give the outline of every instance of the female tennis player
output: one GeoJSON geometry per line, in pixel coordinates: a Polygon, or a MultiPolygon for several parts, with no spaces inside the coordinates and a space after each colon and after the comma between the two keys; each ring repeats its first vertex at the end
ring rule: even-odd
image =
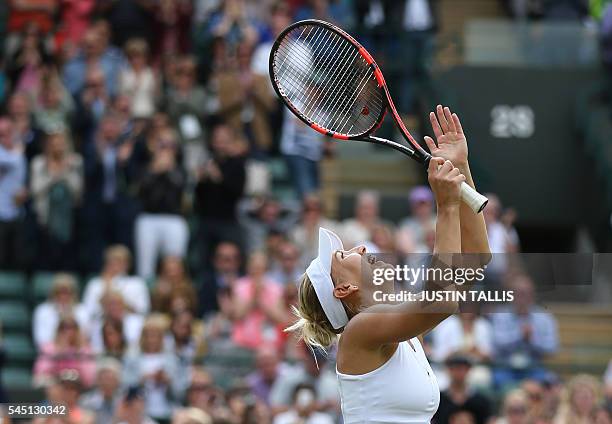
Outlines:
{"type": "MultiPolygon", "coordinates": [[[[326,348],[330,346],[338,339],[337,368],[343,417],[346,424],[359,423],[429,423],[437,409],[440,395],[436,379],[424,353],[419,338],[457,310],[457,303],[451,300],[439,302],[412,301],[382,304],[374,300],[374,291],[393,292],[393,284],[374,285],[371,278],[377,268],[390,266],[368,254],[362,245],[345,251],[340,240],[332,231],[320,228],[318,257],[311,262],[300,285],[299,302],[296,313],[300,319],[287,330],[298,331],[307,344],[326,348]]],[[[434,255],[444,262],[443,255],[459,253],[477,253],[482,262],[488,262],[490,255],[485,226],[482,214],[475,215],[460,199],[460,185],[463,180],[474,187],[467,159],[467,143],[458,117],[447,108],[437,107],[437,113],[431,113],[430,118],[437,141],[426,136],[426,142],[433,156],[428,169],[428,179],[437,202],[437,217],[434,255]]]]}

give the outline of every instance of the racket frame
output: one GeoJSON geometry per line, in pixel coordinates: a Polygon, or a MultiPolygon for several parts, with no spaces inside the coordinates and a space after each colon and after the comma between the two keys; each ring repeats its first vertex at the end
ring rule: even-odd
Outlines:
{"type": "MultiPolygon", "coordinates": [[[[412,136],[405,126],[394,104],[381,70],[369,52],[356,40],[349,34],[340,28],[327,22],[314,19],[308,19],[295,22],[283,30],[276,39],[272,47],[269,59],[269,72],[274,90],[292,112],[307,125],[318,132],[334,139],[346,141],[350,140],[366,142],[387,146],[408,156],[422,164],[427,168],[432,157],[412,136]],[[274,59],[281,43],[289,32],[298,27],[307,25],[323,27],[337,34],[349,42],[364,59],[371,68],[379,87],[383,91],[386,104],[382,107],[378,117],[373,126],[361,134],[349,135],[336,132],[327,129],[312,121],[302,114],[280,90],[274,69],[274,59]],[[391,114],[403,137],[411,147],[380,137],[371,135],[380,127],[388,110],[391,114]]],[[[464,182],[461,186],[462,200],[476,213],[481,212],[488,203],[488,199],[464,182]]]]}
{"type": "Polygon", "coordinates": [[[308,19],[296,22],[290,25],[281,32],[273,44],[269,60],[269,72],[274,90],[292,112],[307,125],[323,135],[339,140],[353,140],[373,143],[390,147],[410,157],[427,166],[432,156],[420,146],[407,130],[395,107],[382,72],[369,52],[349,34],[340,28],[327,22],[314,19],[308,19]],[[313,26],[321,26],[337,34],[350,43],[372,69],[373,75],[384,95],[385,104],[373,126],[363,133],[355,135],[348,135],[329,130],[312,121],[302,114],[281,91],[278,85],[274,68],[274,59],[281,43],[289,32],[304,25],[313,26]],[[388,110],[390,111],[404,138],[413,148],[401,144],[381,137],[372,136],[382,123],[388,110]]]}

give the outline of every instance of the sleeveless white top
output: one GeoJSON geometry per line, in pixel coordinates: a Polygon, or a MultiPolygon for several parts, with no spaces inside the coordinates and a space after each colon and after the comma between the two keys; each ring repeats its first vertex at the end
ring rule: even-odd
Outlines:
{"type": "Polygon", "coordinates": [[[439,405],[440,393],[436,379],[418,339],[414,338],[409,341],[399,343],[396,351],[390,359],[380,367],[368,373],[359,375],[346,375],[336,371],[338,377],[341,400],[342,412],[345,424],[364,424],[399,423],[429,424],[439,405]]]}

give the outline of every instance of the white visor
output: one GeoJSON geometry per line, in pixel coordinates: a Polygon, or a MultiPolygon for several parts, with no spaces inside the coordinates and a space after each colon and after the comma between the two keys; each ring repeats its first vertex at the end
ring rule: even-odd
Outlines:
{"type": "Polygon", "coordinates": [[[326,316],[334,329],[339,329],[345,326],[348,322],[348,317],[341,301],[333,295],[334,285],[331,278],[331,272],[332,256],[335,251],[344,249],[339,237],[331,231],[323,228],[319,228],[318,257],[313,260],[307,268],[306,273],[312,283],[320,303],[326,316]]]}

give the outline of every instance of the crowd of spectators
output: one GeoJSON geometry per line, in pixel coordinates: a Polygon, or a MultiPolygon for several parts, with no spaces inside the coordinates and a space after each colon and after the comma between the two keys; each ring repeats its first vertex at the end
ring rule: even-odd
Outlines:
{"type": "MultiPolygon", "coordinates": [[[[404,71],[425,80],[436,26],[435,0],[388,1],[124,0],[12,0],[0,3],[0,105],[0,270],[56,271],[48,299],[33,310],[32,335],[37,352],[32,384],[45,392],[46,402],[68,404],[71,423],[311,423],[334,423],[340,416],[333,355],[311,350],[283,331],[293,319],[291,309],[305,265],[315,256],[319,225],[337,231],[348,246],[364,242],[369,250],[387,253],[399,262],[410,263],[414,255],[432,252],[435,230],[434,200],[428,187],[413,187],[406,201],[406,218],[396,225],[382,218],[378,192],[366,191],[357,194],[353,216],[341,222],[326,217],[319,193],[319,160],[330,151],[330,145],[280,107],[267,78],[268,56],[274,36],[293,20],[311,16],[372,31],[366,41],[390,55],[411,54],[404,71]],[[284,157],[293,182],[294,199],[277,199],[270,190],[269,159],[284,157]],[[223,357],[252,359],[255,366],[242,373],[221,362],[223,357]],[[401,37],[399,43],[385,43],[376,31],[382,29],[401,37]]],[[[490,268],[489,280],[514,288],[521,296],[508,310],[466,313],[448,319],[426,338],[427,353],[436,365],[443,394],[435,423],[483,423],[495,416],[497,423],[609,423],[609,409],[601,408],[601,382],[589,376],[577,376],[564,387],[541,363],[558,349],[556,320],[536,306],[533,282],[523,274],[512,274],[501,256],[490,268]],[[500,408],[493,402],[509,390],[500,408]]],[[[492,194],[485,216],[494,253],[512,253],[521,249],[511,213],[492,194]]],[[[404,112],[413,113],[419,86],[404,83],[400,103],[404,112]]],[[[612,380],[607,375],[608,403],[612,380]]]]}

